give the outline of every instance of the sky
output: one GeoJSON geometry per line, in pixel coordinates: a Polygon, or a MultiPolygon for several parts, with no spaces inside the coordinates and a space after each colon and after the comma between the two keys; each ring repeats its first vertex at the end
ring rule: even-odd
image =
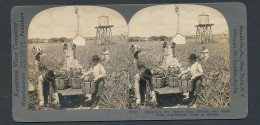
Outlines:
{"type": "MultiPolygon", "coordinates": [[[[29,40],[31,38],[35,38],[48,39],[54,37],[58,37],[56,38],[62,37],[73,38],[76,36],[77,28],[77,17],[75,13],[75,6],[64,6],[62,7],[57,7],[44,10],[37,14],[32,20],[29,26],[28,36],[29,40]]],[[[80,22],[79,26],[80,26],[79,32],[81,36],[86,37],[91,37],[96,35],[96,30],[94,27],[98,25],[98,17],[101,16],[109,16],[109,23],[110,25],[114,25],[114,27],[112,27],[112,31],[113,35],[120,35],[128,31],[127,23],[126,22],[123,16],[116,11],[115,10],[103,7],[93,6],[76,6],[78,7],[78,11],[80,18],[79,22],[80,22]]]]}
{"type": "MultiPolygon", "coordinates": [[[[91,37],[95,36],[96,32],[94,27],[98,25],[98,17],[104,15],[109,17],[109,24],[114,26],[112,30],[113,35],[127,34],[129,24],[129,36],[136,36],[145,37],[165,35],[166,36],[174,36],[176,33],[178,16],[175,12],[175,4],[169,4],[167,5],[157,5],[145,8],[141,10],[134,14],[128,25],[123,16],[115,10],[104,7],[92,6],[77,6],[79,10],[80,21],[80,35],[84,37],[91,37]]],[[[77,28],[77,18],[75,12],[75,6],[65,6],[61,7],[58,7],[47,9],[37,14],[32,20],[29,27],[28,36],[29,39],[34,38],[48,39],[54,37],[62,37],[73,38],[76,36],[77,28]]],[[[199,5],[183,4],[178,4],[179,8],[180,16],[180,32],[184,35],[196,35],[196,29],[194,25],[198,24],[198,15],[203,14],[209,15],[209,22],[215,24],[212,28],[213,34],[228,33],[228,28],[227,23],[224,17],[221,13],[214,9],[204,6],[199,5]]]]}
{"type": "MultiPolygon", "coordinates": [[[[144,37],[156,35],[157,36],[162,35],[169,36],[173,36],[176,34],[176,30],[178,25],[178,17],[175,11],[175,4],[169,4],[167,5],[158,5],[150,7],[145,8],[137,12],[131,19],[129,23],[129,36],[146,36],[144,37]]],[[[199,5],[183,4],[178,4],[179,8],[180,18],[180,32],[184,35],[195,35],[196,33],[196,27],[193,27],[198,24],[198,15],[205,14],[209,15],[209,23],[213,23],[214,25],[212,28],[213,33],[218,34],[222,33],[223,32],[227,33],[228,32],[228,28],[227,23],[224,17],[221,13],[214,9],[209,7],[199,5]]]]}

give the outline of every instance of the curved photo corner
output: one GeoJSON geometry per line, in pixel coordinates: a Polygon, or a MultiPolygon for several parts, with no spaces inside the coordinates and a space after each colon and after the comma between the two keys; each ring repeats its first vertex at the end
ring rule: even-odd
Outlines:
{"type": "Polygon", "coordinates": [[[213,8],[205,6],[192,4],[166,4],[164,5],[156,5],[144,8],[134,14],[129,22],[129,43],[132,45],[138,45],[142,51],[138,56],[140,61],[150,68],[154,70],[153,74],[158,76],[154,79],[162,79],[162,81],[156,81],[155,90],[161,98],[157,102],[162,108],[175,108],[198,107],[202,108],[217,107],[230,107],[230,53],[229,48],[230,44],[229,39],[229,30],[227,22],[224,16],[217,10],[213,8]],[[186,70],[189,70],[187,78],[183,78],[184,81],[191,78],[196,77],[193,85],[195,84],[200,87],[193,87],[191,91],[179,95],[179,89],[175,90],[175,83],[180,84],[186,84],[186,82],[182,83],[174,82],[177,76],[176,73],[167,73],[170,67],[176,67],[176,66],[183,70],[178,73],[178,75],[186,70]],[[190,63],[192,55],[197,61],[193,64],[190,63]],[[195,99],[195,104],[189,105],[191,98],[195,99]],[[195,64],[200,64],[199,68],[194,68],[195,64]],[[190,100],[185,103],[182,99],[190,100]],[[169,99],[173,99],[170,102],[169,99]]]}
{"type": "Polygon", "coordinates": [[[128,24],[122,15],[115,10],[104,7],[94,6],[68,6],[56,7],[44,10],[37,14],[31,21],[28,31],[28,91],[29,109],[33,110],[60,109],[68,110],[95,109],[122,109],[145,108],[195,108],[230,107],[230,93],[229,89],[230,71],[229,48],[229,32],[227,22],[223,15],[213,8],[199,5],[187,4],[167,4],[151,6],[143,9],[134,14],[128,24]],[[195,59],[196,68],[192,70],[196,70],[197,74],[190,70],[192,69],[191,58],[195,59]],[[98,68],[95,68],[96,64],[92,64],[98,60],[98,68]],[[99,73],[99,75],[94,76],[96,69],[99,73]],[[46,87],[45,83],[49,83],[46,87]]]}
{"type": "Polygon", "coordinates": [[[87,100],[96,99],[101,108],[127,108],[127,104],[120,102],[125,100],[125,94],[116,95],[119,93],[125,92],[128,86],[126,81],[127,77],[123,71],[127,70],[128,66],[127,51],[125,51],[127,47],[127,42],[128,29],[127,24],[123,16],[115,10],[109,8],[98,6],[62,6],[47,9],[40,12],[31,20],[28,31],[28,104],[28,108],[32,110],[73,109],[77,110],[93,108],[96,102],[87,102],[87,100]],[[99,87],[94,87],[96,82],[99,87]],[[100,87],[103,93],[101,96],[100,87]],[[121,84],[117,84],[119,80],[121,84]]]}

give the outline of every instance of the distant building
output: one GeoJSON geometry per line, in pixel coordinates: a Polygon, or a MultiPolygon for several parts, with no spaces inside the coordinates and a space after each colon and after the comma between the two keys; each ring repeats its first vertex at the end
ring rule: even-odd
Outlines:
{"type": "Polygon", "coordinates": [[[177,44],[185,44],[186,42],[185,43],[185,38],[182,34],[178,33],[172,38],[172,41],[176,43],[177,44]]]}
{"type": "Polygon", "coordinates": [[[86,42],[85,44],[86,41],[84,40],[86,39],[79,35],[74,38],[73,39],[73,43],[77,45],[78,46],[85,46],[86,42]]]}

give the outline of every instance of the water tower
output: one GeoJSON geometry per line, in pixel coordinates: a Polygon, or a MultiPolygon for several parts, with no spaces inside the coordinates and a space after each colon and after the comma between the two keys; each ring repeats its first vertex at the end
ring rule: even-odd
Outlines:
{"type": "Polygon", "coordinates": [[[194,26],[197,28],[196,33],[196,41],[194,42],[199,43],[209,43],[212,39],[211,40],[212,34],[212,26],[215,24],[210,24],[209,21],[209,15],[207,15],[201,14],[203,15],[199,15],[198,18],[198,24],[194,26]]]}
{"type": "Polygon", "coordinates": [[[98,26],[94,27],[96,28],[96,36],[95,43],[98,44],[102,45],[107,44],[111,44],[112,42],[111,43],[112,37],[112,32],[111,28],[115,25],[109,25],[109,16],[101,16],[99,17],[98,18],[98,26]]]}

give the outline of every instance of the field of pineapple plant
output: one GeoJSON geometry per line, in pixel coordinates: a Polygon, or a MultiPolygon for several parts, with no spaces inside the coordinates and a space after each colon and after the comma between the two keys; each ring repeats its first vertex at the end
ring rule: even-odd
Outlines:
{"type": "MultiPolygon", "coordinates": [[[[94,45],[92,41],[87,41],[85,46],[81,46],[77,47],[77,59],[82,67],[87,70],[90,68],[90,60],[93,55],[101,53],[104,47],[110,52],[110,60],[104,65],[108,76],[113,73],[119,73],[119,78],[117,81],[108,79],[105,85],[103,94],[101,96],[100,107],[105,108],[129,108],[131,101],[129,101],[129,87],[133,86],[134,82],[133,76],[138,72],[133,63],[133,56],[129,49],[130,44],[137,44],[141,47],[142,51],[139,55],[140,61],[144,63],[148,68],[155,69],[159,66],[159,62],[163,54],[161,41],[130,42],[122,41],[117,41],[115,45],[104,45],[102,46],[94,45]]],[[[229,70],[230,66],[229,62],[229,42],[223,40],[217,43],[207,44],[197,44],[189,43],[182,45],[176,45],[176,55],[183,68],[188,67],[188,58],[191,53],[200,54],[204,45],[209,51],[210,57],[207,63],[202,64],[204,72],[203,79],[203,90],[199,94],[196,103],[197,107],[227,107],[230,105],[229,84],[230,75],[229,70]]],[[[32,53],[32,46],[37,46],[42,48],[43,52],[41,56],[41,61],[42,65],[57,72],[62,66],[64,53],[63,52],[63,43],[35,43],[31,44],[28,44],[28,59],[29,83],[37,86],[37,77],[41,74],[34,65],[34,57],[32,53]]]]}

